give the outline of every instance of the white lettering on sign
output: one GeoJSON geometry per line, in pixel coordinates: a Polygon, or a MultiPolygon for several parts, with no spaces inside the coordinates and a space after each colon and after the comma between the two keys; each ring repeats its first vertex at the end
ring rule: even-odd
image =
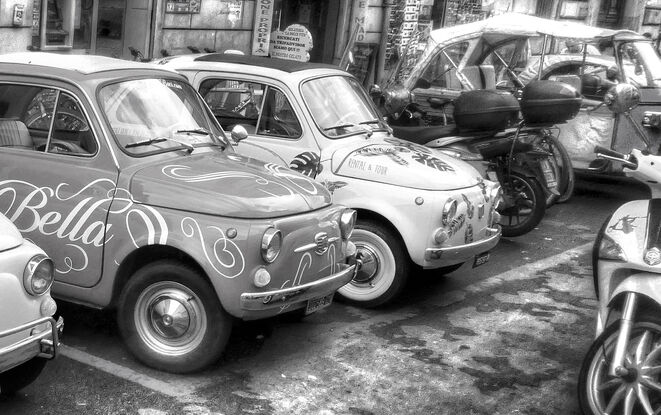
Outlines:
{"type": "Polygon", "coordinates": [[[258,0],[255,10],[255,15],[253,35],[252,55],[261,56],[268,56],[269,52],[270,37],[273,14],[273,0],[258,0]]]}

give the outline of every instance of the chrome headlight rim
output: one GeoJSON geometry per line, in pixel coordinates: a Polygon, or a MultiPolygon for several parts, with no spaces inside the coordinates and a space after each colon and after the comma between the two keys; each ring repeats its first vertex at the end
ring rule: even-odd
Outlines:
{"type": "Polygon", "coordinates": [[[263,260],[267,263],[273,263],[278,257],[280,253],[282,245],[282,233],[274,227],[270,227],[265,230],[262,238],[261,247],[261,255],[263,260]],[[277,249],[274,248],[273,245],[276,240],[278,244],[277,249]],[[275,254],[268,253],[273,249],[275,252],[275,254]]]}
{"type": "Polygon", "coordinates": [[[54,280],[54,263],[46,254],[37,254],[32,257],[25,266],[23,276],[23,284],[24,288],[29,295],[37,297],[42,296],[49,292],[54,280]],[[34,278],[38,276],[40,280],[45,280],[46,282],[40,286],[35,286],[35,282],[39,280],[34,278]],[[43,278],[43,272],[45,271],[45,278],[43,278]],[[46,271],[43,267],[47,267],[46,271]]]}
{"type": "Polygon", "coordinates": [[[450,197],[445,203],[443,207],[442,213],[442,217],[441,221],[444,226],[448,226],[456,215],[458,207],[458,203],[456,199],[450,197]]]}
{"type": "Polygon", "coordinates": [[[346,208],[348,209],[344,209],[340,216],[339,220],[339,224],[341,235],[344,240],[347,240],[351,237],[354,230],[357,219],[357,212],[353,209],[346,208]]]}

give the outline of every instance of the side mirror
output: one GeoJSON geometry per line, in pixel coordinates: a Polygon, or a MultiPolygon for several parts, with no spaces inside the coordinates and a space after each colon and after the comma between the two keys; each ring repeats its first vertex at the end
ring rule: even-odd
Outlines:
{"type": "Polygon", "coordinates": [[[627,113],[632,109],[639,105],[640,101],[640,93],[637,87],[630,84],[623,83],[615,86],[608,90],[604,97],[604,104],[612,111],[618,114],[623,113],[627,113]]]}
{"type": "Polygon", "coordinates": [[[235,144],[233,145],[238,145],[240,141],[244,140],[248,137],[248,133],[244,126],[240,125],[236,125],[232,128],[231,133],[231,137],[235,144]]]}
{"type": "Polygon", "coordinates": [[[414,85],[413,89],[419,88],[422,89],[428,89],[431,87],[431,83],[427,80],[423,78],[419,78],[414,85]]]}

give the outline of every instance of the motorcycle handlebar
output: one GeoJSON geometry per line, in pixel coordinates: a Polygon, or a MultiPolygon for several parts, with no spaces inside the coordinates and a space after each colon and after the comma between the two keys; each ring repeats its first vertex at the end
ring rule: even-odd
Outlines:
{"type": "Polygon", "coordinates": [[[629,169],[634,170],[638,169],[638,163],[635,157],[631,155],[626,155],[613,150],[609,149],[599,146],[595,146],[594,152],[596,153],[598,158],[606,159],[623,163],[623,166],[629,169]]]}
{"type": "Polygon", "coordinates": [[[613,150],[600,146],[595,146],[594,151],[594,153],[609,156],[615,158],[622,159],[624,162],[627,158],[627,156],[623,154],[613,150]]]}

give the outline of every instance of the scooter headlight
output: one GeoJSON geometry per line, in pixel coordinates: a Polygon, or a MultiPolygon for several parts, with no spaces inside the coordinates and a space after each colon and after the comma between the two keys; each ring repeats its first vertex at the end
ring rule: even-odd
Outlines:
{"type": "Polygon", "coordinates": [[[455,199],[449,198],[446,202],[443,208],[442,215],[442,224],[445,226],[449,225],[454,218],[457,212],[457,208],[458,204],[455,199]]]}
{"type": "Polygon", "coordinates": [[[602,236],[601,242],[598,253],[599,259],[604,259],[622,261],[627,261],[626,256],[621,246],[608,236],[604,234],[602,236]]]}

